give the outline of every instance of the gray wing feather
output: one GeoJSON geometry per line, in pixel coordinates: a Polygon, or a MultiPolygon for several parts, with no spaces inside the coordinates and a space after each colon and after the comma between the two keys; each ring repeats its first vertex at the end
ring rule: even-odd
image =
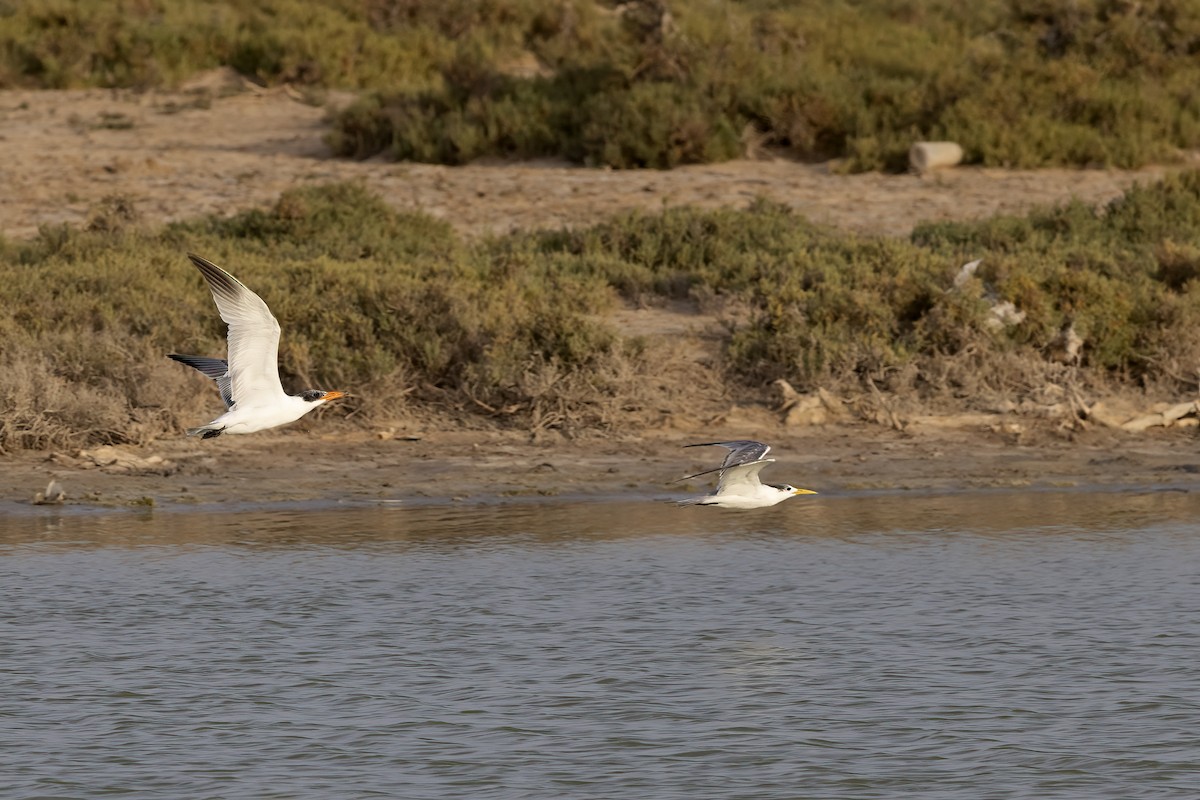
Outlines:
{"type": "Polygon", "coordinates": [[[691,444],[684,447],[720,446],[730,450],[720,466],[678,479],[676,482],[698,477],[715,472],[723,472],[733,467],[756,463],[768,463],[774,460],[765,458],[771,447],[763,443],[751,440],[734,440],[732,441],[691,444]]]}
{"type": "Polygon", "coordinates": [[[227,409],[231,408],[233,404],[232,393],[232,382],[226,360],[222,359],[200,356],[173,354],[169,354],[168,357],[179,362],[192,367],[212,379],[216,381],[223,401],[227,409]]]}

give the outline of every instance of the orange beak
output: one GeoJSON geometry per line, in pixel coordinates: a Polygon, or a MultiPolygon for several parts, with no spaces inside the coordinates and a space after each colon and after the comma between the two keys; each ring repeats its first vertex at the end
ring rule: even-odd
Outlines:
{"type": "Polygon", "coordinates": [[[336,391],[328,391],[323,398],[324,401],[329,401],[341,398],[345,396],[344,392],[336,391]]]}

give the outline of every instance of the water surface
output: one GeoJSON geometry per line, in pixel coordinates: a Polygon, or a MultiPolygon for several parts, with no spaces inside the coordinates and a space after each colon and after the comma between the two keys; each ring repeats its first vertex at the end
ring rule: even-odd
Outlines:
{"type": "Polygon", "coordinates": [[[823,496],[753,512],[677,508],[656,502],[535,502],[457,507],[294,507],[106,514],[42,508],[0,518],[0,769],[7,798],[171,797],[178,798],[767,798],[1196,797],[1200,759],[1200,497],[1184,492],[1076,492],[823,496]]]}

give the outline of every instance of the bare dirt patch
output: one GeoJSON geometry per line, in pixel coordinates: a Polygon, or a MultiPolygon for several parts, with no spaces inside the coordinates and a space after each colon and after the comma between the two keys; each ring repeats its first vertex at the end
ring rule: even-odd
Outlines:
{"type": "Polygon", "coordinates": [[[6,157],[0,161],[0,180],[8,189],[0,198],[0,232],[9,237],[31,236],[42,223],[85,223],[92,204],[114,193],[130,198],[148,223],[215,213],[226,214],[272,203],[287,188],[330,181],[360,179],[398,208],[423,210],[469,233],[591,224],[606,215],[634,209],[657,210],[665,206],[744,207],[760,196],[789,205],[812,220],[864,232],[901,236],[922,220],[975,218],[1078,198],[1095,204],[1113,198],[1137,181],[1153,181],[1165,171],[1157,167],[1133,171],[1081,170],[1014,171],[964,168],[929,175],[835,175],[827,165],[780,160],[749,160],[660,171],[604,171],[553,163],[483,164],[462,167],[334,160],[323,142],[326,111],[303,102],[287,89],[244,91],[220,98],[209,86],[192,93],[133,93],[125,91],[0,92],[0,135],[6,157]]]}

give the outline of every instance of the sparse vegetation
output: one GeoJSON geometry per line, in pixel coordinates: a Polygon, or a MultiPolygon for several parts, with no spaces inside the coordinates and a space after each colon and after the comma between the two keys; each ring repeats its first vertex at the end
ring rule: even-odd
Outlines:
{"type": "Polygon", "coordinates": [[[1115,383],[1196,392],[1200,379],[1200,173],[1190,172],[1130,192],[1100,211],[1077,203],[1018,217],[920,226],[908,241],[864,237],[815,226],[779,206],[761,201],[748,211],[675,210],[623,216],[581,231],[530,232],[468,242],[431,217],[396,212],[356,184],[338,184],[286,192],[272,209],[143,230],[120,197],[105,200],[86,229],[47,226],[34,240],[0,243],[0,357],[10,377],[0,387],[0,450],[140,441],[176,431],[214,411],[215,395],[200,377],[164,358],[166,352],[224,353],[223,326],[201,281],[182,256],[191,249],[228,267],[265,298],[285,326],[280,355],[285,386],[348,389],[355,397],[326,411],[368,424],[406,414],[452,412],[460,425],[492,423],[581,431],[641,425],[672,390],[659,357],[636,338],[627,339],[600,321],[618,296],[643,304],[684,297],[729,310],[724,373],[729,393],[765,397],[771,381],[783,377],[801,391],[824,387],[898,393],[959,406],[1030,393],[1052,381],[1082,386],[1115,383]],[[1085,342],[1079,357],[1064,365],[1050,357],[1054,339],[1071,324],[1085,342]],[[1024,316],[998,324],[994,309],[1008,301],[1024,316]],[[983,258],[974,276],[959,276],[962,263],[983,258]]]}
{"type": "Polygon", "coordinates": [[[369,90],[359,103],[337,115],[330,140],[340,154],[356,157],[387,153],[393,157],[455,164],[486,156],[557,156],[592,165],[665,167],[733,158],[749,147],[776,146],[805,159],[841,158],[845,170],[904,169],[907,147],[917,139],[951,139],[963,145],[968,163],[1015,166],[1100,165],[1127,167],[1167,160],[1200,144],[1200,6],[1179,0],[1134,3],[1115,0],[876,0],[789,5],[757,0],[726,4],[517,0],[446,2],[430,0],[277,0],[262,4],[60,0],[16,5],[0,15],[0,86],[172,86],[201,70],[226,65],[259,82],[369,90]]]}
{"type": "Polygon", "coordinates": [[[212,412],[214,398],[163,357],[168,352],[224,353],[224,328],[204,287],[181,257],[191,249],[227,266],[268,301],[285,328],[280,354],[285,385],[293,389],[318,386],[352,391],[355,399],[341,405],[367,420],[401,413],[413,401],[538,419],[540,425],[611,425],[605,399],[621,381],[632,382],[639,352],[585,316],[611,301],[601,280],[557,274],[532,251],[500,242],[489,245],[464,244],[446,225],[424,216],[397,214],[359,187],[345,184],[287,192],[273,209],[168,226],[153,233],[122,225],[111,198],[97,215],[107,223],[85,229],[47,227],[32,241],[7,244],[0,256],[7,313],[0,318],[0,357],[16,374],[0,398],[0,449],[29,448],[69,443],[118,443],[157,435],[212,412]],[[586,393],[578,376],[587,375],[586,393]]]}
{"type": "Polygon", "coordinates": [[[860,236],[812,226],[780,207],[763,202],[748,212],[671,210],[659,215],[634,215],[584,231],[543,235],[545,247],[573,254],[577,269],[604,274],[612,285],[631,298],[692,295],[732,297],[750,310],[748,320],[731,324],[727,365],[738,380],[758,387],[780,377],[805,390],[837,383],[873,381],[893,391],[917,391],[927,398],[1015,394],[1038,385],[1061,368],[1046,353],[1067,324],[1085,340],[1080,377],[1096,382],[1112,379],[1194,392],[1200,385],[1200,251],[1192,244],[1200,235],[1200,173],[1188,172],[1151,187],[1137,187],[1099,212],[1081,203],[977,223],[937,223],[917,227],[909,242],[860,236]],[[1024,317],[1011,324],[997,324],[995,307],[1009,301],[1024,317]],[[974,277],[954,285],[962,263],[983,258],[974,277]]]}

